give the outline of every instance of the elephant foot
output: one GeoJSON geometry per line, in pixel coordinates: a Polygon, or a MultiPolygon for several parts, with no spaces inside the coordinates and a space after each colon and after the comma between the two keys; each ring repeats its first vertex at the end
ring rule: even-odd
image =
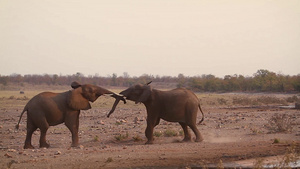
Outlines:
{"type": "Polygon", "coordinates": [[[78,147],[76,148],[80,147],[79,143],[77,142],[73,142],[71,145],[71,147],[76,147],[74,148],[78,147]]]}
{"type": "Polygon", "coordinates": [[[184,142],[192,142],[191,138],[185,138],[181,141],[184,142]]]}
{"type": "Polygon", "coordinates": [[[23,148],[26,149],[34,149],[34,147],[30,144],[25,144],[23,148]]]}
{"type": "Polygon", "coordinates": [[[74,145],[72,144],[70,148],[71,150],[71,148],[76,149],[83,149],[85,147],[82,145],[78,145],[80,144],[74,145]]]}
{"type": "Polygon", "coordinates": [[[144,144],[153,144],[153,141],[149,141],[149,140],[144,144]]]}
{"type": "Polygon", "coordinates": [[[196,139],[195,142],[201,142],[205,139],[202,138],[198,138],[200,139],[196,139]]]}
{"type": "Polygon", "coordinates": [[[51,146],[47,143],[42,143],[41,145],[40,143],[40,148],[49,148],[51,146]]]}

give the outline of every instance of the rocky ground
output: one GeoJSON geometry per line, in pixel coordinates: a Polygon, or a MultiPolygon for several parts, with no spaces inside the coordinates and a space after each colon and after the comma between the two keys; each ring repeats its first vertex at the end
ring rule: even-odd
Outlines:
{"type": "MultiPolygon", "coordinates": [[[[293,109],[283,109],[276,106],[242,106],[221,104],[226,98],[226,94],[216,100],[219,104],[209,104],[203,100],[209,96],[200,96],[203,103],[202,108],[205,114],[205,121],[197,126],[204,138],[203,142],[198,143],[194,142],[182,143],[183,133],[178,123],[172,123],[161,120],[160,124],[155,129],[155,141],[153,145],[145,145],[146,139],[144,132],[146,125],[146,111],[143,105],[136,105],[130,102],[126,105],[120,104],[110,118],[105,117],[109,111],[113,101],[107,102],[110,98],[98,99],[91,110],[81,112],[80,119],[80,148],[70,148],[71,142],[71,135],[69,131],[63,124],[49,128],[47,135],[47,139],[50,144],[51,148],[38,148],[39,130],[33,134],[33,144],[37,149],[23,149],[26,132],[26,115],[23,117],[19,131],[14,128],[21,112],[28,99],[9,98],[4,95],[0,100],[0,168],[7,168],[178,168],[209,167],[212,163],[221,168],[229,162],[251,159],[255,159],[253,163],[259,163],[265,157],[276,156],[280,162],[289,154],[298,154],[300,142],[300,111],[293,109]],[[283,124],[287,131],[279,132],[278,124],[283,124]]],[[[197,121],[202,118],[199,112],[197,121]]]]}

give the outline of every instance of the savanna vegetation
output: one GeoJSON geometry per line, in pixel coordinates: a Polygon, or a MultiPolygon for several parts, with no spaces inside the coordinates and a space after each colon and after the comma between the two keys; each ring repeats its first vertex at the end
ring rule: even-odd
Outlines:
{"type": "Polygon", "coordinates": [[[115,73],[106,77],[102,77],[97,74],[93,76],[92,75],[86,76],[79,72],[72,75],[56,75],[58,74],[51,75],[47,74],[41,75],[26,75],[14,74],[7,76],[0,75],[0,90],[11,84],[15,84],[20,86],[24,86],[24,84],[29,84],[38,85],[42,84],[51,85],[70,85],[72,81],[76,81],[104,86],[108,86],[127,87],[137,83],[145,83],[150,81],[167,86],[171,84],[176,87],[185,87],[197,92],[269,92],[287,92],[300,91],[300,74],[292,76],[275,73],[264,69],[260,69],[251,76],[245,76],[236,74],[234,75],[227,75],[222,78],[209,74],[199,75],[190,77],[180,73],[177,77],[167,76],[157,76],[145,74],[138,77],[131,77],[128,73],[124,72],[123,75],[119,76],[115,73]]]}

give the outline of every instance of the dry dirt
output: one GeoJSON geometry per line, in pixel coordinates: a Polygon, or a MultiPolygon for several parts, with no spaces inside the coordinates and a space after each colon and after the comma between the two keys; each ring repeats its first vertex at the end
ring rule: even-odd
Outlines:
{"type": "MultiPolygon", "coordinates": [[[[212,164],[220,165],[235,161],[283,155],[287,153],[288,149],[292,146],[299,148],[300,138],[300,111],[292,109],[280,109],[275,106],[271,107],[255,108],[244,108],[240,106],[236,109],[234,105],[227,106],[221,105],[212,105],[204,104],[202,108],[205,114],[205,121],[197,127],[204,137],[204,141],[199,143],[194,142],[184,143],[180,141],[183,137],[180,125],[177,123],[172,123],[161,120],[160,124],[155,129],[156,135],[154,145],[145,145],[146,139],[144,132],[146,125],[146,112],[143,105],[136,105],[130,102],[125,105],[121,102],[110,118],[106,117],[114,100],[107,97],[102,97],[98,99],[97,103],[93,103],[93,109],[86,111],[82,111],[80,115],[80,136],[79,140],[81,145],[79,148],[70,148],[71,142],[71,134],[63,124],[50,127],[47,134],[47,139],[51,147],[47,149],[38,147],[39,131],[36,131],[33,136],[33,145],[37,149],[22,149],[26,134],[26,113],[22,120],[20,130],[14,129],[24,105],[29,101],[18,98],[8,98],[5,96],[0,99],[0,167],[3,168],[189,168],[205,166],[212,164]],[[292,132],[276,133],[270,133],[270,129],[265,127],[274,114],[286,114],[290,115],[293,129],[292,132]],[[177,136],[165,136],[167,131],[177,134],[177,136]],[[279,140],[279,143],[274,143],[275,139],[279,140]]],[[[201,115],[199,112],[197,121],[201,120],[201,115]]],[[[206,97],[202,97],[202,101],[206,97]]]]}

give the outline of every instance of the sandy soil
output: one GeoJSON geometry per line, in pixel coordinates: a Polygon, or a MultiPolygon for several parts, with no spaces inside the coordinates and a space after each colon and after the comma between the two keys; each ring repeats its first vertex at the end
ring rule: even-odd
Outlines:
{"type": "MultiPolygon", "coordinates": [[[[0,167],[3,168],[189,168],[205,166],[212,164],[220,165],[235,161],[251,159],[257,159],[265,157],[283,155],[287,153],[291,146],[294,146],[296,150],[299,150],[300,138],[300,111],[291,109],[282,109],[274,107],[264,108],[230,108],[223,106],[203,106],[205,117],[204,123],[197,125],[205,140],[199,143],[192,142],[186,143],[180,142],[183,138],[181,128],[178,123],[172,123],[161,120],[160,124],[155,128],[156,136],[154,145],[145,145],[146,139],[144,132],[146,125],[146,113],[143,105],[136,105],[132,104],[119,106],[109,119],[105,117],[109,111],[110,104],[102,107],[97,107],[87,111],[82,111],[80,118],[80,142],[81,146],[77,148],[70,148],[71,142],[71,134],[63,124],[51,127],[48,131],[47,139],[51,147],[47,149],[38,147],[39,131],[36,131],[33,136],[33,144],[37,149],[22,149],[26,134],[26,114],[22,120],[21,125],[19,130],[13,129],[17,123],[20,113],[27,101],[14,100],[6,101],[3,97],[1,101],[2,106],[0,110],[0,167]],[[291,117],[293,129],[292,132],[278,133],[270,133],[269,129],[265,127],[270,119],[274,114],[287,114],[291,117]],[[177,133],[177,136],[166,136],[166,131],[177,133]],[[279,140],[279,143],[274,143],[275,138],[279,140]]],[[[198,120],[202,119],[199,112],[198,120]]]]}

